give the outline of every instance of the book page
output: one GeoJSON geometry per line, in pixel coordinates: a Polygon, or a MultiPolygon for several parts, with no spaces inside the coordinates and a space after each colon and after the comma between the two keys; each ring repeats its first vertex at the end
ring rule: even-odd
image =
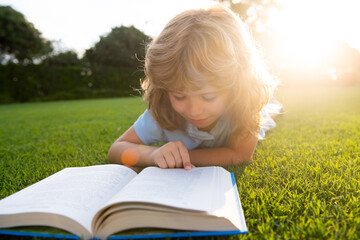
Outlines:
{"type": "Polygon", "coordinates": [[[90,232],[90,227],[91,219],[102,206],[109,199],[129,182],[133,178],[137,175],[134,171],[124,166],[118,165],[112,165],[103,165],[84,167],[66,168],[49,177],[18,192],[0,201],[0,215],[20,213],[28,213],[35,212],[60,214],[75,220],[85,227],[90,232]]]}
{"type": "Polygon", "coordinates": [[[231,175],[224,169],[220,169],[217,175],[218,183],[216,187],[221,191],[221,194],[215,195],[212,207],[211,214],[220,217],[224,217],[230,220],[237,228],[243,232],[247,232],[247,228],[244,217],[240,200],[238,195],[238,191],[235,182],[232,182],[231,175]]]}
{"type": "Polygon", "coordinates": [[[212,198],[214,194],[213,190],[217,191],[220,188],[213,188],[214,182],[215,181],[214,177],[218,167],[198,167],[188,171],[181,169],[162,169],[154,167],[150,167],[145,169],[116,195],[110,200],[109,204],[120,202],[142,202],[160,204],[174,207],[200,211],[207,211],[211,210],[212,205],[212,198]]]}

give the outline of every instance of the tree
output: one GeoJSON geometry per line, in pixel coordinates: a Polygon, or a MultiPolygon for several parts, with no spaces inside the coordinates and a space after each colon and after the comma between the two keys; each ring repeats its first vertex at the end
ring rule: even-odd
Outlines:
{"type": "Polygon", "coordinates": [[[51,52],[52,50],[51,42],[41,37],[41,33],[34,27],[32,23],[28,22],[22,14],[16,11],[9,6],[0,6],[0,59],[2,63],[8,57],[12,62],[16,62],[16,59],[20,63],[32,62],[34,58],[37,58],[51,52]]]}
{"type": "Polygon", "coordinates": [[[83,61],[81,61],[78,57],[77,53],[73,51],[67,51],[65,52],[61,52],[51,56],[48,56],[48,57],[44,59],[42,63],[47,66],[79,66],[84,65],[83,61]]]}
{"type": "Polygon", "coordinates": [[[133,26],[129,27],[122,26],[113,28],[111,32],[106,36],[100,37],[100,41],[93,47],[85,51],[85,56],[92,66],[100,66],[123,67],[129,67],[131,68],[139,66],[139,59],[144,59],[145,53],[145,45],[150,39],[149,37],[133,26]]]}

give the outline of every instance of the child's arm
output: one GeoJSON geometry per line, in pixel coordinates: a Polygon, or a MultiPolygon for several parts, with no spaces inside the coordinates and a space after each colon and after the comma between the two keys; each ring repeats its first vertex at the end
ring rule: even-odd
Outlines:
{"type": "Polygon", "coordinates": [[[139,138],[136,133],[133,126],[115,141],[109,150],[108,157],[111,163],[121,164],[137,168],[143,168],[149,166],[158,166],[162,168],[179,168],[183,167],[189,171],[193,166],[209,166],[213,165],[222,166],[237,165],[237,164],[250,161],[258,140],[257,136],[252,136],[245,140],[236,140],[235,136],[230,136],[229,142],[227,147],[219,148],[197,149],[188,151],[183,143],[179,141],[167,143],[161,147],[156,147],[144,145],[139,138]]]}
{"type": "Polygon", "coordinates": [[[189,171],[192,167],[188,151],[183,143],[179,141],[170,142],[160,147],[156,147],[144,145],[143,144],[132,126],[121,136],[113,143],[108,153],[108,158],[111,163],[121,164],[133,167],[143,168],[149,166],[158,166],[162,168],[172,168],[176,167],[179,168],[183,167],[189,171]]]}
{"type": "Polygon", "coordinates": [[[229,142],[227,147],[219,148],[199,149],[191,150],[189,151],[191,163],[197,166],[210,166],[208,165],[225,166],[236,165],[240,163],[249,162],[252,156],[256,146],[258,140],[257,136],[251,136],[244,140],[236,140],[235,136],[230,136],[229,142]]]}

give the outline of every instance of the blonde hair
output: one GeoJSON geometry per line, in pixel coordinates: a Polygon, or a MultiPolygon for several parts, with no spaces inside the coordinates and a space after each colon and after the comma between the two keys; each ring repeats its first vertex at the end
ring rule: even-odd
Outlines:
{"type": "Polygon", "coordinates": [[[227,105],[227,111],[232,127],[232,134],[245,137],[250,134],[257,135],[260,124],[260,111],[267,102],[273,91],[273,80],[262,61],[245,25],[231,10],[221,6],[217,6],[208,9],[188,10],[174,17],[165,27],[158,37],[148,45],[145,60],[145,71],[146,77],[142,83],[143,97],[152,115],[161,127],[168,130],[184,129],[184,120],[172,107],[168,95],[168,91],[179,91],[189,89],[199,89],[206,83],[220,91],[227,91],[230,102],[227,105]]]}

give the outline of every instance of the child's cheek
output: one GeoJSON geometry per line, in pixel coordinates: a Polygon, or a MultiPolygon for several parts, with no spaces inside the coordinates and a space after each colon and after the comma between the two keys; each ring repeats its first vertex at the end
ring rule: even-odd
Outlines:
{"type": "Polygon", "coordinates": [[[173,109],[178,113],[180,114],[183,113],[184,109],[185,108],[183,103],[179,101],[173,100],[171,100],[171,104],[173,109]]]}

